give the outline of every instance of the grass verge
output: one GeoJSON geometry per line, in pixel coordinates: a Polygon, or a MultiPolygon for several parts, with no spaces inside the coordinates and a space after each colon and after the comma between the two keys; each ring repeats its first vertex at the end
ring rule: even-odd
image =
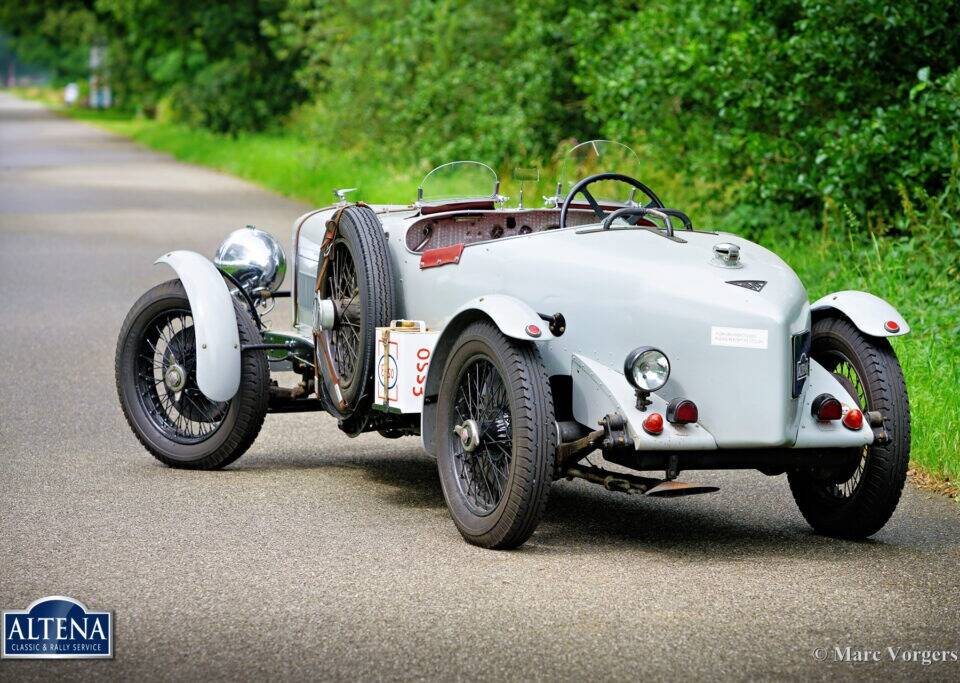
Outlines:
{"type": "MultiPolygon", "coordinates": [[[[820,232],[802,232],[773,228],[750,230],[750,236],[776,252],[795,270],[809,289],[811,301],[834,290],[859,289],[871,292],[894,303],[912,325],[912,334],[892,340],[906,376],[912,410],[914,482],[957,496],[960,473],[960,261],[960,163],[947,190],[942,197],[922,197],[917,205],[903,189],[904,216],[897,218],[900,237],[875,235],[862,228],[855,217],[838,210],[824,215],[820,232]]],[[[49,106],[185,161],[219,169],[285,195],[318,205],[330,203],[333,187],[360,187],[354,198],[373,203],[411,201],[424,169],[392,165],[382,158],[369,158],[299,135],[295,131],[251,134],[228,137],[179,125],[113,113],[63,108],[44,90],[18,93],[45,102],[49,106]]],[[[701,182],[690,183],[669,173],[654,157],[646,156],[642,161],[641,176],[673,204],[685,208],[699,224],[720,225],[735,233],[737,225],[723,224],[723,217],[744,215],[743,207],[731,207],[720,185],[701,182]]],[[[527,196],[539,200],[539,192],[550,193],[553,174],[547,170],[536,188],[527,187],[527,196]]],[[[789,215],[773,215],[771,222],[789,220],[789,215]]],[[[517,196],[507,180],[503,190],[517,196]]]]}

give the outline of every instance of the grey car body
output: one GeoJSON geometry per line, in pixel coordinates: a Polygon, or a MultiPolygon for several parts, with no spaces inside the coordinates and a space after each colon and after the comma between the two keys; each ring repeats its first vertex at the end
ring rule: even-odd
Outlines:
{"type": "Polygon", "coordinates": [[[172,252],[159,259],[174,268],[192,316],[144,347],[133,309],[122,332],[117,358],[136,342],[154,359],[157,389],[121,390],[121,403],[148,450],[173,466],[224,466],[251,443],[266,411],[328,411],[351,436],[369,430],[391,437],[420,435],[424,449],[437,457],[450,511],[466,540],[490,547],[512,547],[529,538],[545,499],[544,478],[577,476],[617,490],[657,495],[696,493],[714,489],[680,484],[676,476],[686,469],[751,468],[770,474],[788,473],[802,511],[816,528],[838,535],[868,535],[884,524],[896,505],[909,453],[909,413],[904,389],[892,399],[880,395],[883,383],[904,382],[887,337],[907,334],[910,327],[892,305],[866,292],[839,291],[812,302],[795,272],[772,251],[732,233],[696,228],[684,212],[669,208],[643,182],[604,167],[612,142],[592,141],[573,149],[597,152],[586,177],[568,167],[543,207],[506,206],[496,174],[483,164],[445,165],[427,175],[411,204],[369,206],[350,202],[340,190],[335,203],[295,219],[292,232],[290,293],[278,292],[287,267],[284,251],[268,233],[247,227],[228,235],[213,261],[189,252],[172,252]],[[194,457],[153,438],[154,428],[177,444],[180,415],[208,421],[213,433],[235,430],[240,446],[213,442],[194,457]],[[400,409],[373,399],[398,373],[416,374],[415,402],[400,409]],[[434,190],[442,173],[463,168],[480,173],[488,184],[444,195],[434,190]],[[422,354],[398,369],[389,343],[414,330],[424,332],[422,354]],[[259,313],[289,295],[294,326],[288,330],[265,329],[259,313]],[[861,479],[885,476],[887,465],[897,470],[886,498],[877,503],[862,492],[861,479]],[[466,347],[489,361],[481,378],[463,380],[466,347]],[[172,418],[153,419],[190,390],[207,411],[174,408],[172,418]],[[597,199],[589,190],[609,181],[626,185],[631,192],[617,199],[597,199]],[[534,393],[516,394],[509,358],[534,393]],[[535,437],[521,453],[516,430],[528,422],[535,437]],[[302,379],[293,387],[265,379],[292,370],[302,379]],[[500,417],[489,419],[490,385],[497,385],[500,417]],[[585,456],[599,450],[611,470],[583,464],[585,456]],[[463,401],[463,381],[481,405],[472,414],[463,401]],[[232,416],[238,403],[251,404],[252,421],[232,416]],[[476,462],[497,443],[510,444],[507,452],[476,462]],[[516,462],[529,463],[534,479],[523,481],[516,462]],[[653,387],[645,381],[640,359],[653,366],[653,387]],[[864,354],[879,354],[884,363],[868,367],[864,354]],[[658,470],[662,478],[639,477],[636,472],[658,470]],[[477,479],[494,492],[479,497],[477,479]]]}

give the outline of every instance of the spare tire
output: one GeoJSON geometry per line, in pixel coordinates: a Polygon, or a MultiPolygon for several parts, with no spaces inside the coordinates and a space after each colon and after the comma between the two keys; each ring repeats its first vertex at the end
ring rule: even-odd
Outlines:
{"type": "Polygon", "coordinates": [[[329,332],[331,359],[338,376],[342,405],[330,397],[329,391],[321,390],[321,397],[328,411],[342,419],[364,417],[373,403],[373,375],[375,360],[376,327],[388,326],[396,316],[395,289],[385,230],[374,211],[363,205],[345,207],[339,215],[338,229],[330,245],[326,266],[319,274],[318,294],[321,298],[332,300],[336,311],[334,327],[329,332]]]}

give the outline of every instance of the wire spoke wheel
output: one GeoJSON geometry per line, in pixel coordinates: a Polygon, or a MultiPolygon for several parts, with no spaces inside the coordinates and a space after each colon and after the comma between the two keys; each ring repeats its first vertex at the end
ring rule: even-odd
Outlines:
{"type": "Polygon", "coordinates": [[[356,314],[360,307],[360,291],[355,262],[352,251],[347,241],[341,238],[334,242],[322,295],[333,301],[337,312],[337,321],[331,335],[333,358],[341,383],[349,386],[356,376],[362,350],[364,332],[362,316],[356,314]]]}
{"type": "MultiPolygon", "coordinates": [[[[115,359],[116,388],[123,414],[136,437],[149,453],[168,466],[192,469],[217,469],[229,465],[247,450],[258,434],[269,406],[269,369],[265,352],[240,353],[239,385],[232,397],[224,401],[212,401],[198,387],[197,321],[193,317],[191,303],[181,282],[177,278],[155,286],[142,295],[134,304],[121,326],[115,359]]],[[[248,309],[238,301],[233,300],[239,345],[262,343],[262,335],[248,309]]]]}
{"type": "Polygon", "coordinates": [[[317,295],[324,303],[325,315],[332,314],[322,328],[325,357],[329,348],[329,363],[320,364],[323,378],[318,389],[321,401],[328,412],[337,417],[339,429],[350,435],[360,434],[370,423],[370,410],[376,396],[374,378],[376,350],[376,328],[389,326],[390,322],[397,319],[395,286],[386,232],[376,213],[365,204],[340,207],[333,215],[339,217],[333,240],[325,249],[318,274],[317,295]],[[334,378],[339,388],[334,389],[334,378]]]}
{"type": "Polygon", "coordinates": [[[208,438],[219,428],[229,407],[229,402],[214,402],[207,398],[196,385],[196,343],[192,315],[189,309],[169,309],[157,315],[147,323],[137,353],[135,380],[137,395],[143,409],[155,428],[172,441],[184,444],[198,443],[208,438]]]}
{"type": "Polygon", "coordinates": [[[503,380],[493,363],[485,357],[478,357],[467,364],[462,370],[457,387],[454,406],[456,443],[453,452],[460,490],[476,515],[488,515],[498,506],[504,494],[509,474],[513,451],[512,420],[507,393],[503,380]]]}
{"type": "Polygon", "coordinates": [[[878,413],[882,419],[882,429],[867,446],[830,449],[824,453],[825,465],[799,468],[787,473],[792,494],[803,517],[817,532],[843,538],[864,538],[875,533],[884,526],[897,506],[906,477],[910,450],[910,423],[909,402],[901,368],[888,340],[867,335],[845,318],[829,316],[814,320],[811,330],[811,357],[833,376],[861,411],[878,413]]]}
{"type": "MultiPolygon", "coordinates": [[[[826,369],[832,372],[834,376],[853,398],[857,399],[857,407],[865,413],[871,410],[866,390],[864,384],[851,360],[838,350],[830,350],[819,359],[826,369]]],[[[826,484],[828,492],[835,497],[843,499],[851,498],[856,491],[861,481],[868,462],[870,451],[870,446],[863,446],[860,450],[860,457],[854,461],[854,470],[849,473],[849,477],[841,481],[831,481],[826,484]]]]}
{"type": "Polygon", "coordinates": [[[543,513],[553,477],[558,436],[550,384],[538,349],[531,343],[508,338],[489,320],[477,320],[462,329],[445,360],[437,398],[435,441],[439,477],[447,507],[456,526],[468,542],[487,548],[514,548],[525,542],[533,533],[543,513]]]}

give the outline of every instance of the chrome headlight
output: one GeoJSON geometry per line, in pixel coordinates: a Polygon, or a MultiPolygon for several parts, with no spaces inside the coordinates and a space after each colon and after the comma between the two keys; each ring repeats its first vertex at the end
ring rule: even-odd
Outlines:
{"type": "Polygon", "coordinates": [[[670,373],[670,362],[664,353],[658,349],[651,347],[640,347],[630,352],[625,360],[624,373],[631,385],[640,390],[648,392],[653,392],[662,388],[668,380],[670,373]]]}
{"type": "Polygon", "coordinates": [[[252,226],[248,226],[229,234],[219,246],[213,263],[236,279],[243,289],[252,294],[265,290],[275,292],[282,284],[286,270],[286,261],[284,252],[277,240],[267,233],[252,226]]]}

